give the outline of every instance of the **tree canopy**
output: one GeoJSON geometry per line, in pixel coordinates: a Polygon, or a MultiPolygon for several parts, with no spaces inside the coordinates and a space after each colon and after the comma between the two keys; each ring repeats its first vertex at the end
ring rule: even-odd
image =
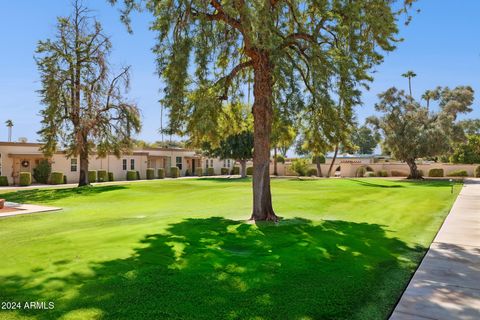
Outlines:
{"type": "MultiPolygon", "coordinates": [[[[334,120],[352,107],[358,85],[371,79],[370,72],[373,67],[383,61],[383,52],[394,50],[398,29],[397,24],[406,12],[414,0],[373,0],[369,1],[263,0],[256,1],[232,0],[199,0],[145,1],[123,0],[121,19],[128,24],[131,11],[144,7],[153,14],[154,20],[151,29],[157,32],[158,43],[154,50],[157,55],[158,72],[165,82],[163,104],[170,112],[169,128],[179,135],[188,134],[197,126],[201,127],[219,115],[225,100],[236,101],[242,98],[244,86],[253,81],[254,152],[253,195],[252,220],[277,220],[271,201],[270,180],[268,167],[270,162],[270,136],[276,108],[289,101],[289,108],[283,108],[286,117],[293,117],[306,108],[318,109],[316,116],[322,121],[339,122],[334,120]],[[343,111],[336,111],[339,106],[343,111]],[[334,103],[324,103],[329,100],[334,103]]],[[[120,0],[110,0],[114,5],[120,0]]]]}

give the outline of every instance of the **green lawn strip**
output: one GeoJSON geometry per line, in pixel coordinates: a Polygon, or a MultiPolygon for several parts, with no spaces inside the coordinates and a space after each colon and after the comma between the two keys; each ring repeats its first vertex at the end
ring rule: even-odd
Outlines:
{"type": "Polygon", "coordinates": [[[96,319],[332,319],[383,319],[388,315],[448,212],[461,187],[457,185],[452,196],[448,181],[409,182],[375,179],[327,179],[317,180],[279,179],[272,182],[274,207],[283,220],[277,225],[244,223],[250,214],[251,198],[250,180],[234,179],[184,179],[76,189],[44,189],[2,193],[7,200],[24,203],[35,203],[63,207],[63,211],[0,219],[0,297],[2,301],[55,301],[55,310],[24,310],[0,314],[1,319],[96,319]]]}

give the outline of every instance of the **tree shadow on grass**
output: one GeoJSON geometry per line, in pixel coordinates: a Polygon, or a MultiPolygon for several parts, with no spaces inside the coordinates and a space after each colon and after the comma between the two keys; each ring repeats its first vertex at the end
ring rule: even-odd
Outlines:
{"type": "Polygon", "coordinates": [[[370,181],[368,181],[357,179],[351,179],[347,178],[345,179],[359,184],[362,186],[370,187],[385,188],[403,188],[405,187],[399,184],[390,184],[374,183],[370,181]]]}
{"type": "MultiPolygon", "coordinates": [[[[28,277],[14,276],[0,278],[0,291],[3,301],[55,301],[55,310],[23,310],[18,312],[24,315],[34,315],[39,319],[56,319],[63,316],[90,319],[100,316],[104,319],[385,319],[393,307],[425,251],[423,247],[411,248],[398,239],[387,237],[381,225],[340,221],[325,221],[319,225],[301,218],[283,220],[278,224],[249,224],[217,217],[203,219],[188,219],[170,226],[165,233],[148,235],[141,242],[141,246],[130,257],[91,265],[92,274],[81,275],[72,271],[71,275],[62,277],[48,275],[40,268],[28,277]],[[77,290],[76,294],[66,294],[71,289],[77,290]]],[[[75,257],[66,257],[56,265],[63,268],[69,268],[68,260],[75,257]]]]}
{"type": "Polygon", "coordinates": [[[92,186],[76,188],[45,189],[31,189],[0,194],[0,197],[5,199],[10,202],[23,203],[41,203],[53,201],[74,196],[93,196],[101,193],[120,190],[128,188],[126,185],[110,185],[108,186],[92,186]]]}

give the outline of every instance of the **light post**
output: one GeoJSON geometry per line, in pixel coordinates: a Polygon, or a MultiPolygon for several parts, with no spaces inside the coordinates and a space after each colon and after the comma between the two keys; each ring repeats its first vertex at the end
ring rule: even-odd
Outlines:
{"type": "Polygon", "coordinates": [[[453,179],[449,179],[449,180],[451,184],[451,194],[453,194],[453,192],[454,184],[453,179]]]}

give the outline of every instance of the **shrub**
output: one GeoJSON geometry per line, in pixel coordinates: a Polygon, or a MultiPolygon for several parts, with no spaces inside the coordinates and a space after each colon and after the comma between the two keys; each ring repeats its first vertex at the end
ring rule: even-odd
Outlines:
{"type": "Polygon", "coordinates": [[[285,158],[281,155],[277,155],[276,159],[277,163],[285,163],[285,158]]]}
{"type": "Polygon", "coordinates": [[[480,166],[477,166],[475,170],[475,177],[480,177],[480,166]]]}
{"type": "Polygon", "coordinates": [[[67,176],[65,175],[63,175],[63,184],[67,184],[67,176]]]}
{"type": "Polygon", "coordinates": [[[7,186],[9,185],[8,180],[9,179],[5,176],[0,176],[0,186],[7,186]]]}
{"type": "Polygon", "coordinates": [[[443,177],[444,175],[444,170],[440,168],[436,168],[438,169],[430,169],[428,175],[430,177],[443,177]]]}
{"type": "Polygon", "coordinates": [[[64,181],[64,176],[63,172],[52,172],[50,175],[50,184],[54,185],[58,185],[63,183],[64,181]]]}
{"type": "Polygon", "coordinates": [[[229,172],[228,168],[224,167],[222,167],[221,170],[221,175],[228,175],[229,173],[229,172]]]}
{"type": "Polygon", "coordinates": [[[239,175],[240,173],[240,167],[236,166],[234,166],[231,171],[231,174],[234,175],[239,175]]]}
{"type": "Polygon", "coordinates": [[[247,167],[246,172],[247,175],[253,175],[253,167],[247,167]]]}
{"type": "Polygon", "coordinates": [[[114,181],[114,177],[113,172],[108,172],[108,181],[114,181]]]}
{"type": "Polygon", "coordinates": [[[364,176],[365,177],[374,177],[376,176],[374,172],[372,171],[367,171],[364,176]]]}
{"type": "Polygon", "coordinates": [[[170,172],[171,178],[178,178],[180,175],[180,171],[178,167],[175,166],[170,168],[170,172]]]}
{"type": "Polygon", "coordinates": [[[394,177],[407,177],[409,174],[405,172],[401,171],[393,170],[391,172],[391,176],[394,177]]]}
{"type": "Polygon", "coordinates": [[[355,175],[357,177],[364,177],[366,172],[366,168],[362,166],[362,167],[357,168],[355,175]]]}
{"type": "Polygon", "coordinates": [[[51,165],[48,160],[42,159],[44,160],[40,160],[40,161],[36,168],[33,169],[33,177],[36,182],[44,184],[47,184],[51,173],[51,165]]]}
{"type": "Polygon", "coordinates": [[[201,176],[203,175],[203,168],[199,167],[194,171],[196,171],[195,174],[200,177],[201,176]]]}
{"type": "Polygon", "coordinates": [[[377,172],[377,176],[380,177],[387,177],[388,175],[387,171],[385,170],[380,170],[377,172]]]}
{"type": "Polygon", "coordinates": [[[424,174],[423,170],[417,170],[419,175],[423,177],[424,175],[424,174]]]}
{"type": "Polygon", "coordinates": [[[88,171],[88,179],[89,183],[94,182],[98,181],[97,180],[97,171],[88,171]]]}
{"type": "Polygon", "coordinates": [[[315,168],[310,168],[309,170],[308,168],[307,175],[310,176],[317,176],[317,169],[315,168]]]}
{"type": "Polygon", "coordinates": [[[146,178],[147,180],[151,180],[155,178],[155,170],[152,168],[147,168],[146,171],[146,178]]]}
{"type": "Polygon", "coordinates": [[[32,176],[30,172],[20,172],[19,179],[19,185],[22,186],[27,186],[31,185],[32,181],[32,176]]]}
{"type": "Polygon", "coordinates": [[[137,172],[135,171],[127,171],[126,176],[126,180],[130,181],[135,180],[137,180],[137,172]]]}
{"type": "Polygon", "coordinates": [[[139,180],[141,179],[141,176],[139,171],[136,171],[136,179],[139,180]]]}
{"type": "Polygon", "coordinates": [[[308,174],[309,165],[306,159],[295,159],[292,163],[292,170],[298,174],[300,176],[304,176],[308,174]]]}
{"type": "Polygon", "coordinates": [[[190,176],[191,175],[190,170],[191,169],[186,169],[185,174],[185,176],[190,176]]]}
{"type": "Polygon", "coordinates": [[[157,171],[157,175],[159,179],[164,179],[165,177],[165,172],[164,168],[159,168],[157,171]]]}
{"type": "Polygon", "coordinates": [[[209,167],[208,169],[207,167],[207,175],[210,176],[214,176],[215,174],[214,168],[213,167],[209,167]]]}
{"type": "Polygon", "coordinates": [[[105,182],[109,180],[108,177],[108,172],[105,170],[99,170],[97,173],[98,182],[105,182]]]}
{"type": "Polygon", "coordinates": [[[467,171],[465,170],[457,170],[453,171],[447,174],[448,177],[467,177],[468,175],[467,171]]]}

